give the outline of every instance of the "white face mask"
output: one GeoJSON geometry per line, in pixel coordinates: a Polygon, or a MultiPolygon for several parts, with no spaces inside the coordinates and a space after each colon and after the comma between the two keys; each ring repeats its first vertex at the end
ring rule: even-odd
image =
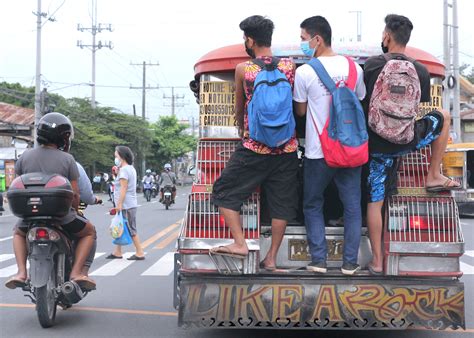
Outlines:
{"type": "Polygon", "coordinates": [[[118,167],[120,167],[122,162],[119,158],[115,158],[114,160],[114,164],[118,167]]]}

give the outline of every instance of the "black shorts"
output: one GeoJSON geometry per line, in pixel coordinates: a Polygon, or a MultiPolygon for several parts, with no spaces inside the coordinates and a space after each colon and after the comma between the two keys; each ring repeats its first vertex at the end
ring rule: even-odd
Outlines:
{"type": "Polygon", "coordinates": [[[416,122],[415,127],[415,134],[416,142],[413,149],[393,154],[371,153],[369,161],[369,171],[367,184],[368,194],[368,202],[377,202],[382,201],[387,197],[397,194],[397,172],[400,161],[400,157],[412,151],[416,151],[425,147],[437,139],[440,134],[443,127],[444,117],[438,111],[433,111],[416,122]]]}
{"type": "MultiPolygon", "coordinates": [[[[86,218],[76,214],[76,218],[72,221],[66,224],[60,226],[68,234],[73,236],[83,230],[88,222],[86,218]]],[[[19,220],[15,227],[15,229],[19,230],[26,234],[28,230],[28,223],[24,222],[23,220],[19,220]]]]}
{"type": "Polygon", "coordinates": [[[240,211],[242,205],[257,189],[260,186],[266,198],[270,216],[272,218],[290,221],[296,217],[298,200],[297,187],[297,181],[298,163],[297,152],[289,153],[278,155],[266,155],[258,154],[244,147],[240,144],[230,158],[220,177],[215,182],[213,188],[212,201],[216,206],[238,211],[240,211]]]}

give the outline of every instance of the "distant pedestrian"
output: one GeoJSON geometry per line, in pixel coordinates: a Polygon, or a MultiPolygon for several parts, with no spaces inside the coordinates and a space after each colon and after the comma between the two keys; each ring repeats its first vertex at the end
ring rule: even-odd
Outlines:
{"type": "MultiPolygon", "coordinates": [[[[132,165],[134,159],[132,151],[127,146],[117,146],[115,152],[115,164],[118,168],[118,174],[115,183],[115,188],[114,199],[116,206],[115,208],[116,212],[123,212],[128,222],[128,227],[136,250],[135,254],[128,258],[128,260],[145,260],[144,254],[137,231],[136,219],[137,205],[138,207],[136,190],[137,178],[137,174],[135,169],[132,165]]],[[[116,245],[113,253],[105,257],[108,259],[122,259],[122,251],[121,246],[116,245]]]]}
{"type": "Polygon", "coordinates": [[[97,171],[94,177],[93,178],[93,182],[92,180],[93,186],[93,192],[95,193],[99,192],[100,188],[101,178],[102,180],[101,174],[98,172],[97,171]]]}

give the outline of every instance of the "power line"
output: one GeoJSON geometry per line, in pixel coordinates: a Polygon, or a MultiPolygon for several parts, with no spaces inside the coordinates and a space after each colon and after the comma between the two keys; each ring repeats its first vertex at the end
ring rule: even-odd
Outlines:
{"type": "Polygon", "coordinates": [[[158,86],[154,87],[148,86],[147,88],[146,81],[146,67],[149,66],[159,66],[159,63],[146,63],[144,60],[142,64],[132,63],[130,64],[133,65],[142,65],[143,69],[142,87],[136,87],[130,86],[130,89],[141,89],[142,91],[142,118],[145,119],[146,117],[146,90],[149,89],[156,89],[160,88],[158,86]]]}
{"type": "Polygon", "coordinates": [[[96,69],[95,54],[98,49],[105,48],[113,48],[111,41],[103,42],[99,40],[96,44],[96,34],[103,31],[107,31],[112,32],[112,28],[111,24],[97,24],[97,4],[96,0],[92,0],[92,17],[91,15],[92,22],[91,27],[84,27],[78,23],[77,30],[82,32],[86,31],[92,33],[92,44],[88,45],[83,43],[79,39],[77,42],[77,46],[83,49],[84,47],[89,48],[92,52],[92,72],[91,95],[91,105],[94,110],[96,108],[95,89],[95,71],[96,69]]]}

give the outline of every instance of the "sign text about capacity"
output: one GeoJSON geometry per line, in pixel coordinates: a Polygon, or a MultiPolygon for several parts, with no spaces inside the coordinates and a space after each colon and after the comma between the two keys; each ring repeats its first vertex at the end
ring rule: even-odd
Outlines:
{"type": "Polygon", "coordinates": [[[233,82],[213,81],[205,81],[200,83],[200,126],[235,126],[235,120],[234,116],[235,112],[235,86],[233,82]]]}

